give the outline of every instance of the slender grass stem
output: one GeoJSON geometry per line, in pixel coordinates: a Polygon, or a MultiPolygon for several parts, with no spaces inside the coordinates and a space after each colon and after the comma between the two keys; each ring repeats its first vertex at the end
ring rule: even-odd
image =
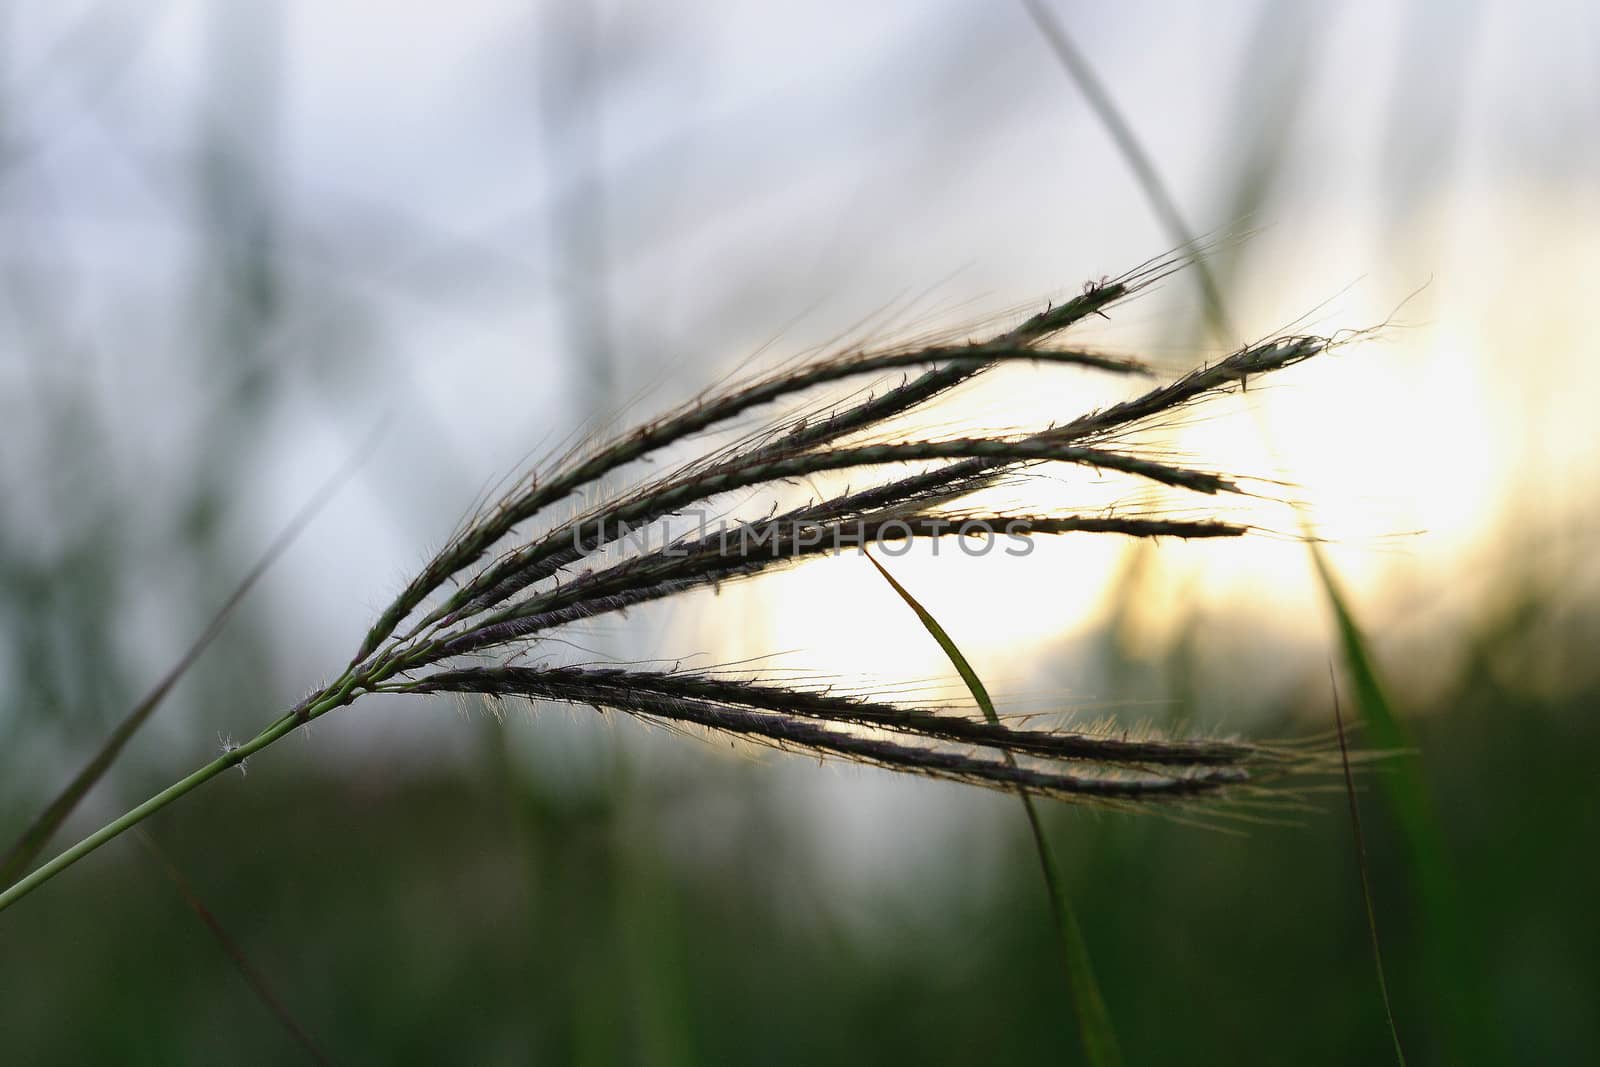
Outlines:
{"type": "Polygon", "coordinates": [[[346,683],[316,702],[306,706],[303,712],[286,714],[253,738],[232,748],[81,840],[0,893],[0,912],[9,907],[55,876],[96,850],[217,776],[241,764],[250,756],[264,749],[303,724],[354,699],[353,685],[346,683]]]}
{"type": "Polygon", "coordinates": [[[1380,997],[1397,1062],[1400,1067],[1406,1067],[1407,1061],[1401,1044],[1390,998],[1369,877],[1365,843],[1360,814],[1351,767],[1336,679],[1330,662],[1329,669],[1332,686],[1335,720],[1359,870],[1360,882],[1380,997]]]}

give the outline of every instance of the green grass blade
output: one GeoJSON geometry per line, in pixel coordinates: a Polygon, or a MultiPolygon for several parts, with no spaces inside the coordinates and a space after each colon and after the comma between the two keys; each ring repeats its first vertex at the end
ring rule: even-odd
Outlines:
{"type": "Polygon", "coordinates": [[[1350,763],[1336,679],[1330,662],[1330,676],[1337,735],[1352,824],[1360,881],[1380,996],[1398,1064],[1402,1067],[1406,1067],[1407,1061],[1401,1044],[1389,994],[1368,870],[1367,858],[1358,802],[1350,763]]]}
{"type": "MultiPolygon", "coordinates": [[[[1338,631],[1338,635],[1365,724],[1376,747],[1393,750],[1406,749],[1412,744],[1409,734],[1396,715],[1379,678],[1366,642],[1332,567],[1320,545],[1312,539],[1308,544],[1319,582],[1323,588],[1338,631]]],[[[1392,801],[1402,822],[1413,823],[1424,813],[1425,799],[1412,772],[1402,771],[1385,777],[1385,782],[1408,783],[1398,793],[1391,789],[1392,801]]]]}
{"type": "MultiPolygon", "coordinates": [[[[1391,813],[1403,839],[1421,916],[1425,965],[1430,974],[1430,985],[1442,999],[1443,1025],[1436,1027],[1453,1063],[1497,1063],[1498,1044],[1483,1004],[1480,983],[1484,974],[1454,874],[1432,807],[1419,760],[1411,758],[1396,761],[1379,778],[1391,813]]],[[[1336,626],[1345,664],[1365,727],[1376,749],[1407,753],[1414,748],[1409,731],[1394,710],[1366,640],[1327,556],[1315,540],[1308,540],[1309,549],[1336,626]]]]}
{"type": "Polygon", "coordinates": [[[194,888],[172,860],[143,828],[134,829],[134,834],[177,891],[186,905],[204,925],[235,966],[259,1002],[270,1012],[292,1040],[316,1063],[325,1067],[332,1063],[307,1031],[294,1017],[260,968],[254,964],[238,941],[230,935],[212,910],[205,905],[194,888]]]}
{"type": "MultiPolygon", "coordinates": [[[[1420,770],[1415,760],[1401,763],[1382,778],[1389,806],[1404,838],[1424,919],[1425,950],[1433,986],[1445,998],[1443,1026],[1438,1027],[1454,1062],[1494,1062],[1495,1041],[1476,987],[1485,971],[1474,964],[1475,947],[1467,935],[1468,924],[1420,770]]],[[[1132,169],[1154,213],[1172,240],[1185,245],[1193,240],[1192,232],[1135,131],[1043,0],[1021,0],[1031,18],[1132,169]]],[[[1410,738],[1394,709],[1332,567],[1318,544],[1308,538],[1314,568],[1335,621],[1362,719],[1376,748],[1392,750],[1411,749],[1410,738]]],[[[1284,140],[1294,108],[1284,104],[1247,157],[1255,161],[1242,171],[1236,213],[1259,207],[1281,166],[1284,140]]],[[[1228,320],[1217,278],[1202,261],[1199,278],[1212,330],[1222,336],[1228,320]]]]}
{"type": "Polygon", "coordinates": [[[221,632],[230,617],[262,577],[351,478],[376,446],[382,427],[380,423],[344,465],[331,475],[278,533],[209,620],[205,628],[153,688],[127,712],[94,755],[43,811],[32,821],[0,861],[0,886],[9,886],[20,879],[85,796],[100,781],[134,735],[221,632]]]}
{"type": "MultiPolygon", "coordinates": [[[[1154,162],[1086,59],[1071,40],[1062,24],[1041,0],[1022,0],[1023,5],[1048,45],[1077,86],[1135,175],[1136,179],[1170,239],[1181,247],[1193,248],[1196,242],[1154,162]]],[[[1230,322],[1217,280],[1202,257],[1195,257],[1193,268],[1201,289],[1209,324],[1219,340],[1237,336],[1230,322]]]]}
{"type": "MultiPolygon", "coordinates": [[[[1087,1059],[1094,1067],[1118,1067],[1122,1062],[1119,1046],[1078,920],[1065,891],[1064,882],[1032,797],[1024,790],[1019,790],[1052,904],[1052,910],[1081,1040],[1087,1059]]],[[[876,559],[863,549],[863,555],[910,608],[949,659],[988,721],[998,725],[999,718],[992,700],[976,671],[941,625],[876,559]]],[[[1007,762],[1015,762],[1007,752],[1007,762]]]]}

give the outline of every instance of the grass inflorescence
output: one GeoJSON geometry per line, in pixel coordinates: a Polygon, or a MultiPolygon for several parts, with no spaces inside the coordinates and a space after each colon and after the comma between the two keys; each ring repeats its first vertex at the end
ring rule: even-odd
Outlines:
{"type": "Polygon", "coordinates": [[[1252,796],[1286,774],[1329,771],[1325,751],[1223,739],[1119,735],[1110,731],[1028,728],[907,702],[703,671],[539,665],[565,629],[630,607],[876,544],[1001,533],[1019,539],[1083,532],[1139,537],[1223,538],[1244,536],[1250,528],[1218,518],[996,509],[975,499],[998,485],[1023,485],[1042,468],[1068,464],[1202,496],[1243,492],[1236,478],[1136,452],[1129,431],[1326,351],[1328,340],[1304,335],[1269,339],[1116,404],[1043,427],[1006,432],[905,436],[894,423],[1002,364],[1024,361],[1124,376],[1154,374],[1144,361],[1062,342],[1072,326],[1108,310],[1184,265],[1179,256],[1159,259],[972,343],[850,350],[799,364],[707,395],[605,443],[577,448],[472,516],[381,613],[342,672],[258,733],[115,820],[0,893],[0,909],[176,799],[304,725],[369,693],[470,694],[609,709],[655,723],[708,730],[786,749],[982,786],[1120,807],[1200,803],[1252,796]],[[665,473],[607,491],[609,477],[711,431],[737,429],[740,418],[768,405],[805,400],[821,387],[888,372],[906,375],[877,392],[858,392],[745,434],[665,473]],[[728,521],[716,532],[665,533],[682,514],[832,472],[844,472],[855,484],[782,511],[728,521]],[[632,536],[654,526],[661,543],[641,544],[632,536]]]}

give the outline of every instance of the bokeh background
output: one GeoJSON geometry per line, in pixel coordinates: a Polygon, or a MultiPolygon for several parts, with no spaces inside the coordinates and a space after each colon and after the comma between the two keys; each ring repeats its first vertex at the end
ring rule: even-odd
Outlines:
{"type": "MultiPolygon", "coordinates": [[[[261,726],[347,659],[372,617],[489,486],[566,439],[680,402],[723,375],[851,337],[893,337],[1016,313],[1161,254],[1173,244],[1112,141],[1019,3],[722,3],[11,3],[0,10],[0,830],[9,842],[191,640],[294,511],[381,426],[361,470],[296,541],[61,835],[76,838],[261,726]]],[[[1399,1028],[1415,1063],[1587,1063],[1600,1059],[1600,922],[1594,913],[1599,603],[1594,309],[1600,274],[1600,15],[1581,2],[1057,3],[1052,6],[1123,111],[1210,254],[1236,336],[1210,327],[1193,271],[1178,274],[1091,334],[1175,371],[1280,330],[1386,329],[1166,431],[1164,442],[1306,502],[1408,727],[1467,940],[1441,955],[1411,853],[1377,789],[1364,788],[1372,882],[1399,1028]]],[[[1078,1056],[1035,858],[1013,798],[677,738],[557,709],[497,720],[452,703],[372,701],[339,713],[153,819],[148,832],[331,1060],[360,1063],[1000,1062],[1078,1056]]],[[[1240,832],[1059,808],[1049,819],[1129,1062],[1357,1064],[1389,1057],[1344,798],[1333,792],[1309,812],[1240,832]]],[[[1218,547],[1063,540],[1022,561],[914,554],[896,567],[1014,710],[1070,712],[1275,737],[1327,730],[1337,641],[1292,511],[1270,503],[1234,509],[1267,534],[1218,547]]],[[[0,916],[0,1059],[10,1063],[279,1063],[302,1055],[149,854],[127,837],[0,916]]],[[[950,684],[948,663],[861,559],[846,558],[589,628],[583,654],[707,663],[749,659],[870,685],[950,684]]],[[[998,379],[949,418],[1034,425],[1116,399],[1124,387],[1061,371],[998,379]]]]}

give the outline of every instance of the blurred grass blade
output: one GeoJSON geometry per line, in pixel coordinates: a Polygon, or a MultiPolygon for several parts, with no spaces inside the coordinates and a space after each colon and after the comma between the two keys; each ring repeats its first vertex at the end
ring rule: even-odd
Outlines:
{"type": "MultiPolygon", "coordinates": [[[[1472,966],[1472,954],[1457,890],[1415,761],[1399,764],[1383,780],[1390,806],[1404,836],[1424,917],[1427,956],[1434,987],[1446,1000],[1446,1025],[1439,1028],[1457,1062],[1492,1062],[1494,1042],[1476,994],[1465,988],[1480,980],[1483,970],[1472,966]]],[[[1133,170],[1152,209],[1175,242],[1188,245],[1194,238],[1147,152],[1061,24],[1041,0],[1021,0],[1034,22],[1133,170]]],[[[1316,540],[1307,538],[1317,576],[1335,620],[1362,716],[1377,749],[1402,750],[1412,748],[1406,731],[1395,713],[1331,565],[1316,540]]],[[[1216,278],[1203,261],[1196,263],[1213,330],[1223,330],[1228,322],[1216,278]]],[[[1280,123],[1266,142],[1279,147],[1287,124],[1280,123]]],[[[1251,191],[1264,199],[1265,186],[1251,191]]]]}
{"type": "MultiPolygon", "coordinates": [[[[1379,779],[1405,844],[1421,918],[1426,966],[1430,974],[1430,985],[1443,1000],[1444,1025],[1437,1028],[1453,1063],[1494,1063],[1499,1045],[1479,990],[1484,971],[1476,951],[1451,865],[1433,813],[1418,759],[1397,760],[1379,779]]],[[[1406,753],[1414,749],[1409,732],[1395,712],[1365,639],[1325,553],[1315,539],[1307,542],[1336,624],[1343,655],[1364,724],[1376,749],[1406,753]]]]}
{"type": "Polygon", "coordinates": [[[1349,760],[1348,748],[1333,665],[1329,663],[1329,668],[1337,735],[1353,830],[1361,888],[1368,922],[1368,927],[1380,994],[1397,1061],[1401,1067],[1406,1067],[1406,1058],[1400,1041],[1389,994],[1368,871],[1368,864],[1358,802],[1349,760]]]}
{"type": "Polygon", "coordinates": [[[136,835],[152,858],[162,869],[189,907],[207,928],[238,969],[257,998],[277,1020],[293,1040],[319,1065],[328,1065],[332,1063],[290,1013],[263,974],[250,960],[240,945],[227,932],[213,913],[206,907],[182,873],[142,827],[135,830],[136,835]]]}
{"type": "MultiPolygon", "coordinates": [[[[1364,720],[1377,748],[1394,750],[1410,748],[1410,736],[1395,714],[1377,674],[1365,640],[1324,551],[1316,541],[1308,539],[1308,547],[1333,615],[1347,666],[1353,681],[1364,720]]],[[[1408,788],[1398,793],[1390,791],[1398,811],[1403,804],[1402,821],[1414,820],[1422,814],[1423,798],[1420,789],[1408,788]]],[[[1414,776],[1408,769],[1385,777],[1386,781],[1411,780],[1414,787],[1414,776]]]]}
{"type": "MultiPolygon", "coordinates": [[[[1046,882],[1081,1040],[1088,1060],[1095,1067],[1118,1067],[1122,1062],[1118,1042],[1092,966],[1092,962],[1075,913],[1068,898],[1060,870],[1046,836],[1032,797],[1024,790],[1019,790],[1046,882]]],[[[862,553],[908,606],[947,656],[990,723],[999,724],[999,718],[991,698],[973,667],[936,619],[864,547],[862,553]]],[[[1012,755],[1006,754],[1006,762],[1015,764],[1012,755]]]]}
{"type": "Polygon", "coordinates": [[[380,423],[340,469],[330,476],[281,530],[209,620],[203,631],[150,691],[121,720],[92,758],[25,830],[0,862],[0,886],[10,886],[19,880],[91,788],[98,783],[132,737],[211,644],[248,593],[356,471],[375,447],[382,428],[380,423]]]}
{"type": "MultiPolygon", "coordinates": [[[[1075,83],[1127,162],[1171,240],[1183,248],[1193,249],[1196,235],[1189,229],[1154,163],[1084,56],[1078,50],[1059,21],[1042,0],[1022,0],[1022,4],[1061,64],[1075,83]]],[[[1195,275],[1201,288],[1210,325],[1216,336],[1225,343],[1236,337],[1228,317],[1217,280],[1202,257],[1196,256],[1194,262],[1195,275]]]]}

